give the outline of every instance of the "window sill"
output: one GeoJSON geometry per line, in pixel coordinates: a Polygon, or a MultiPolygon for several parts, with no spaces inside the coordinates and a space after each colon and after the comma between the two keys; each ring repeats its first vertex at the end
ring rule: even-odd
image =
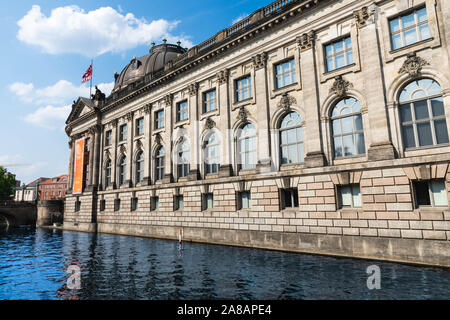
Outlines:
{"type": "Polygon", "coordinates": [[[189,119],[184,120],[178,121],[174,124],[174,128],[180,127],[185,125],[189,124],[189,119]]]}
{"type": "Polygon", "coordinates": [[[235,101],[233,102],[233,106],[232,110],[234,110],[243,106],[255,103],[255,98],[253,97],[247,99],[239,101],[235,101]]]}
{"type": "Polygon", "coordinates": [[[414,212],[417,213],[439,213],[448,212],[450,209],[448,206],[437,207],[427,206],[419,206],[419,207],[414,209],[414,212]]]}
{"type": "Polygon", "coordinates": [[[351,68],[356,66],[356,63],[352,63],[342,67],[329,71],[324,72],[323,75],[326,76],[331,76],[331,75],[335,76],[339,74],[345,73],[346,69],[351,69],[351,68]]]}
{"type": "Polygon", "coordinates": [[[422,147],[416,147],[408,148],[404,149],[405,152],[416,151],[422,150],[435,149],[439,148],[446,147],[450,146],[450,144],[448,143],[444,144],[442,144],[426,146],[422,147]]]}
{"type": "MultiPolygon", "coordinates": [[[[433,41],[436,38],[432,37],[430,38],[416,42],[412,44],[396,49],[391,49],[389,52],[389,54],[395,55],[404,50],[407,51],[407,50],[419,45],[429,42],[433,41]]],[[[392,44],[391,45],[392,47],[392,44]]]]}

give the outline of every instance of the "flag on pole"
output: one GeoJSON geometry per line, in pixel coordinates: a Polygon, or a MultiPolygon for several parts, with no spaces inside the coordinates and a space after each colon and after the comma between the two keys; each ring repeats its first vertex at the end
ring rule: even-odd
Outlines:
{"type": "Polygon", "coordinates": [[[92,63],[84,74],[82,79],[82,83],[84,83],[88,81],[92,80],[92,70],[93,72],[92,63]]]}

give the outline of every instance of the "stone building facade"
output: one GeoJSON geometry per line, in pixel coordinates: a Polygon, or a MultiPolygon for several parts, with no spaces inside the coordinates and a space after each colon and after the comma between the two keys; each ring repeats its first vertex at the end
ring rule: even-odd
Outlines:
{"type": "Polygon", "coordinates": [[[67,193],[64,226],[69,229],[176,239],[181,231],[185,240],[450,266],[449,152],[450,102],[450,8],[444,0],[293,0],[274,2],[190,50],[166,43],[153,47],[147,56],[132,59],[122,73],[115,75],[116,86],[108,98],[98,90],[92,99],[80,98],[74,105],[66,127],[70,140],[69,189],[74,183],[74,141],[87,138],[85,186],[81,194],[67,193]]]}

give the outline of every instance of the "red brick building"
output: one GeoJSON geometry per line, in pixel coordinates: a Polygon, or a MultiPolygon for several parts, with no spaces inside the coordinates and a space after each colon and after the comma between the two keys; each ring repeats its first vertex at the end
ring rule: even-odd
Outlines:
{"type": "Polygon", "coordinates": [[[67,187],[68,175],[60,175],[62,176],[55,177],[44,181],[39,184],[38,191],[39,198],[41,201],[48,200],[60,200],[64,199],[66,192],[67,187]]]}

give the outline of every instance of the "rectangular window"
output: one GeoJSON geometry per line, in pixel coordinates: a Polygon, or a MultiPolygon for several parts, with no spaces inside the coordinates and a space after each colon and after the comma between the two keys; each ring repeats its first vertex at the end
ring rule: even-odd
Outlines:
{"type": "Polygon", "coordinates": [[[202,210],[206,210],[211,209],[214,207],[213,194],[213,193],[202,194],[202,210]]]}
{"type": "Polygon", "coordinates": [[[251,77],[249,76],[238,80],[236,80],[235,85],[236,102],[238,102],[246,100],[252,98],[251,77]]]}
{"type": "Polygon", "coordinates": [[[139,209],[139,201],[137,197],[133,198],[131,200],[131,211],[135,211],[139,209]]]}
{"type": "Polygon", "coordinates": [[[251,208],[251,195],[250,191],[244,191],[238,193],[238,210],[249,209],[251,208]]]}
{"type": "Polygon", "coordinates": [[[124,124],[120,126],[119,131],[119,141],[121,142],[126,140],[127,138],[127,124],[124,124]]]}
{"type": "Polygon", "coordinates": [[[339,202],[340,208],[350,208],[361,207],[361,199],[360,188],[359,184],[355,184],[351,185],[339,186],[338,189],[339,202]]]}
{"type": "Polygon", "coordinates": [[[177,122],[183,121],[188,119],[188,106],[187,101],[182,101],[184,102],[177,103],[176,108],[176,118],[177,122]]]}
{"type": "Polygon", "coordinates": [[[177,196],[175,196],[174,199],[174,210],[180,210],[184,208],[184,205],[183,196],[181,195],[177,196]]]}
{"type": "Polygon", "coordinates": [[[428,21],[427,12],[426,7],[418,9],[410,13],[394,18],[389,21],[391,42],[392,44],[392,49],[394,50],[422,41],[431,38],[428,21]]]}
{"type": "Polygon", "coordinates": [[[296,83],[296,76],[295,61],[296,60],[292,59],[290,60],[276,65],[275,68],[276,85],[277,89],[296,83]]]}
{"type": "Polygon", "coordinates": [[[298,189],[296,188],[291,188],[287,189],[281,189],[280,196],[281,194],[281,208],[283,209],[292,208],[296,208],[299,206],[298,195],[298,189]]]}
{"type": "Polygon", "coordinates": [[[112,130],[108,130],[107,132],[106,130],[105,137],[105,146],[111,146],[112,144],[112,130]]]}
{"type": "Polygon", "coordinates": [[[114,211],[119,211],[120,209],[120,199],[115,199],[114,202],[114,211]]]}
{"type": "Polygon", "coordinates": [[[216,90],[212,90],[203,94],[203,113],[206,113],[211,112],[217,110],[216,95],[216,90]]]}
{"type": "Polygon", "coordinates": [[[162,110],[158,110],[160,111],[155,112],[155,129],[160,129],[164,128],[164,111],[162,110]]]}
{"type": "Polygon", "coordinates": [[[350,65],[354,63],[352,48],[352,44],[350,36],[344,38],[329,44],[325,46],[325,56],[327,71],[329,72],[350,65]]]}
{"type": "Polygon", "coordinates": [[[151,197],[151,204],[150,202],[151,207],[151,211],[154,211],[159,209],[159,197],[155,196],[156,197],[151,197]]]}
{"type": "Polygon", "coordinates": [[[445,184],[445,180],[431,180],[427,181],[416,181],[413,183],[415,194],[416,202],[416,206],[419,207],[427,206],[434,207],[447,207],[448,205],[447,193],[445,184]]]}
{"type": "Polygon", "coordinates": [[[144,134],[144,119],[143,117],[136,120],[136,136],[140,136],[144,134]]]}
{"type": "Polygon", "coordinates": [[[80,211],[81,207],[81,201],[80,203],[79,199],[78,197],[75,203],[75,212],[76,212],[80,211]]]}
{"type": "Polygon", "coordinates": [[[106,204],[106,200],[101,200],[100,203],[100,211],[105,211],[106,204]]]}

